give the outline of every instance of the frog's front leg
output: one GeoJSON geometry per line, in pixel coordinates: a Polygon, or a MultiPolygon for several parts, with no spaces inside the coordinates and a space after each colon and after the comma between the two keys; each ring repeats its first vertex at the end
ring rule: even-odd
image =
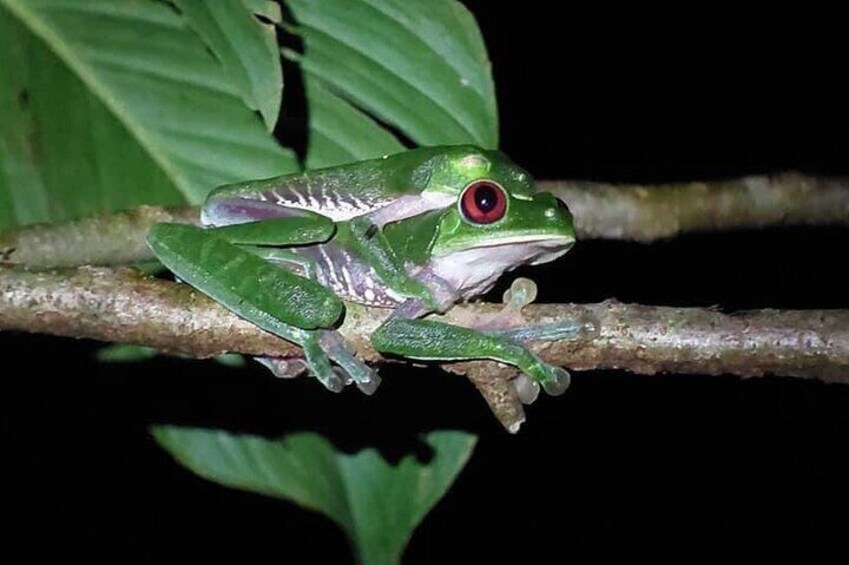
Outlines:
{"type": "MultiPolygon", "coordinates": [[[[415,276],[411,276],[404,263],[396,254],[380,229],[369,216],[361,216],[346,223],[340,229],[345,232],[343,236],[350,238],[352,247],[376,272],[384,284],[398,294],[412,300],[401,308],[407,308],[412,304],[421,304],[426,312],[445,312],[458,298],[456,290],[439,277],[432,275],[426,270],[420,270],[415,276]]],[[[418,317],[420,314],[404,314],[404,317],[418,317]]]]}
{"type": "MultiPolygon", "coordinates": [[[[244,243],[279,244],[290,241],[286,233],[286,222],[280,219],[270,234],[263,230],[261,225],[242,224],[205,230],[193,226],[177,224],[159,224],[152,229],[147,241],[161,262],[180,278],[211,297],[232,311],[263,329],[301,346],[308,365],[322,383],[331,390],[338,390],[346,383],[333,370],[331,361],[335,362],[367,393],[372,392],[379,381],[373,371],[354,357],[347,349],[338,333],[330,329],[341,317],[344,306],[338,297],[322,285],[282,267],[283,259],[274,263],[270,261],[276,251],[283,257],[288,251],[235,245],[228,238],[244,243]]],[[[326,219],[318,219],[317,224],[311,227],[300,221],[292,223],[295,230],[294,239],[304,243],[304,234],[311,233],[320,240],[329,238],[326,219]]]]}
{"type": "Polygon", "coordinates": [[[457,361],[489,359],[515,366],[538,383],[551,395],[561,395],[569,387],[570,375],[565,369],[551,365],[543,361],[521,344],[509,338],[486,332],[431,320],[411,319],[398,316],[392,316],[371,335],[371,341],[378,352],[415,359],[434,361],[457,361]]]}
{"type": "Polygon", "coordinates": [[[421,360],[450,361],[490,359],[515,366],[537,382],[551,395],[561,394],[569,387],[570,376],[565,369],[547,364],[510,336],[428,320],[416,319],[430,312],[445,312],[458,298],[458,293],[452,285],[426,267],[411,275],[394,254],[383,233],[367,216],[352,220],[347,226],[359,253],[368,258],[386,284],[400,294],[408,297],[407,301],[397,307],[393,315],[372,334],[371,341],[378,352],[421,360]]]}
{"type": "MultiPolygon", "coordinates": [[[[326,387],[336,392],[352,381],[356,383],[360,390],[369,395],[375,392],[381,381],[379,375],[367,365],[359,360],[351,353],[339,332],[335,330],[315,330],[315,346],[327,354],[329,358],[341,368],[343,376],[330,384],[322,379],[326,387]]],[[[292,269],[313,280],[318,279],[318,270],[313,260],[288,249],[249,246],[246,250],[281,268],[292,269]]],[[[286,377],[297,376],[297,371],[293,374],[291,360],[282,360],[271,358],[257,359],[277,376],[286,377]]],[[[307,369],[312,365],[307,354],[307,369]]],[[[302,341],[298,341],[302,348],[307,349],[302,341]]]]}

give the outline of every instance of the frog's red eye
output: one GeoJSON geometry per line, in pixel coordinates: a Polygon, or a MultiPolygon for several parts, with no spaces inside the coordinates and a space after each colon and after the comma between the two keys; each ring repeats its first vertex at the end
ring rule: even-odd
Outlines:
{"type": "Polygon", "coordinates": [[[460,207],[465,218],[474,223],[481,224],[489,224],[497,221],[504,216],[507,205],[507,198],[505,192],[498,184],[488,181],[476,181],[467,186],[461,196],[460,207]]]}

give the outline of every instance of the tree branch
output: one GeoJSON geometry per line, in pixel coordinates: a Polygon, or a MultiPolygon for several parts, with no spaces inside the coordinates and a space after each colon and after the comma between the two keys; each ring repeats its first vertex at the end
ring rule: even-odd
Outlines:
{"type": "Polygon", "coordinates": [[[649,242],[686,233],[757,228],[786,225],[836,225],[849,226],[849,178],[819,178],[796,173],[785,173],[771,176],[753,176],[727,181],[695,182],[650,186],[554,181],[537,182],[538,189],[555,193],[572,208],[579,238],[620,239],[649,242]]]}
{"type": "MultiPolygon", "coordinates": [[[[750,377],[774,374],[849,384],[849,310],[776,311],[768,310],[724,314],[712,309],[645,306],[606,301],[598,304],[564,304],[530,305],[524,309],[525,324],[549,324],[558,320],[592,320],[600,331],[591,339],[535,343],[532,348],[548,362],[580,370],[610,368],[625,369],[639,374],[672,373],[727,374],[750,377]]],[[[17,330],[148,346],[167,352],[203,358],[231,351],[256,356],[292,357],[300,352],[297,347],[253,326],[186,285],[141,276],[136,270],[87,267],[69,270],[40,272],[0,265],[0,330],[17,330]]],[[[515,432],[524,418],[522,407],[508,381],[516,373],[489,361],[446,365],[449,370],[466,374],[476,385],[504,425],[515,432]]],[[[341,331],[360,357],[373,363],[381,360],[367,338],[386,316],[388,311],[350,304],[341,331]]],[[[500,305],[476,303],[455,307],[443,318],[454,324],[467,325],[478,316],[499,311],[500,305]]]]}
{"type": "MultiPolygon", "coordinates": [[[[605,238],[648,242],[691,232],[726,230],[797,224],[849,226],[849,179],[827,179],[787,173],[781,175],[747,177],[733,181],[688,183],[653,186],[620,185],[559,181],[540,181],[537,188],[557,194],[572,208],[579,239],[605,238]]],[[[151,226],[159,221],[199,223],[198,209],[190,207],[168,209],[148,206],[127,212],[93,217],[58,225],[36,225],[0,234],[0,261],[40,267],[64,267],[84,264],[101,265],[124,264],[153,258],[145,243],[145,238],[151,226]]]]}
{"type": "Polygon", "coordinates": [[[151,227],[159,222],[199,223],[199,213],[196,207],[183,207],[167,208],[151,206],[143,206],[130,211],[98,215],[60,224],[36,224],[18,229],[0,233],[0,262],[44,268],[61,267],[71,267],[79,265],[114,265],[134,263],[154,259],[153,255],[146,243],[145,239],[151,227]]]}

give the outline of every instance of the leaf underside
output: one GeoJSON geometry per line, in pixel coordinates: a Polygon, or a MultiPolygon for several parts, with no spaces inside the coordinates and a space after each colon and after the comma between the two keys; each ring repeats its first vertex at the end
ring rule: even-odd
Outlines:
{"type": "Polygon", "coordinates": [[[153,202],[169,205],[185,201],[179,190],[100,100],[37,38],[0,6],[0,37],[5,38],[0,47],[0,228],[37,222],[60,221],[101,211],[116,210],[153,202]]]}
{"type": "Polygon", "coordinates": [[[325,0],[319,3],[303,0],[285,0],[296,22],[295,32],[303,39],[304,53],[298,57],[304,74],[310,108],[310,135],[307,164],[310,168],[377,156],[401,150],[403,146],[390,130],[395,130],[416,145],[443,145],[469,143],[495,149],[498,144],[498,124],[494,87],[484,43],[473,16],[456,0],[432,0],[417,2],[402,0],[325,0]]]}
{"type": "MultiPolygon", "coordinates": [[[[0,0],[3,25],[19,36],[33,34],[26,41],[40,44],[43,51],[38,62],[10,55],[14,49],[29,49],[13,41],[0,46],[0,57],[4,81],[0,88],[4,102],[20,96],[21,85],[33,84],[28,124],[20,124],[8,106],[0,110],[0,139],[4,139],[0,199],[15,199],[17,221],[64,218],[52,215],[52,208],[74,207],[66,216],[92,211],[91,199],[70,196],[71,192],[93,190],[106,202],[96,201],[100,209],[113,209],[141,203],[173,203],[175,190],[188,202],[199,203],[210,189],[229,182],[274,176],[297,169],[293,154],[279,145],[267,131],[260,117],[243,102],[242,93],[255,91],[251,72],[237,81],[177,10],[165,2],[93,0],[0,0]],[[54,80],[64,72],[78,81],[77,93],[58,91],[54,80]],[[140,157],[128,162],[113,144],[121,141],[140,157]],[[62,132],[60,141],[44,139],[51,127],[62,132]],[[86,135],[103,135],[89,142],[96,148],[85,148],[86,135]],[[60,182],[68,169],[81,176],[60,182]],[[94,172],[76,172],[84,160],[94,172]],[[49,70],[38,69],[42,61],[49,60],[49,70]],[[158,175],[162,180],[150,186],[147,182],[158,175]],[[109,184],[118,175],[120,189],[109,184]],[[100,174],[112,175],[109,179],[96,182],[100,174]],[[43,73],[43,84],[33,82],[43,73]]],[[[272,101],[257,102],[257,106],[270,117],[272,101]]],[[[237,6],[253,18],[241,2],[237,6]]],[[[264,56],[271,58],[266,43],[264,56]]],[[[250,25],[263,25],[251,19],[250,25]]]]}
{"type": "Polygon", "coordinates": [[[433,452],[433,458],[425,464],[408,455],[395,465],[388,464],[373,448],[351,455],[340,453],[323,437],[310,433],[297,433],[276,441],[254,436],[236,435],[221,431],[167,426],[153,428],[155,439],[182,464],[203,477],[224,485],[289,500],[303,507],[323,513],[343,528],[364,562],[379,563],[397,562],[413,531],[429,511],[447,491],[470,456],[475,442],[474,436],[458,431],[441,431],[428,433],[424,439],[433,452]]]}
{"type": "Polygon", "coordinates": [[[255,2],[255,6],[233,2],[199,2],[195,0],[172,0],[181,11],[188,25],[195,30],[220,61],[229,82],[237,88],[243,101],[250,109],[260,111],[268,131],[273,131],[280,109],[282,95],[283,79],[274,24],[261,24],[253,14],[276,17],[273,13],[275,7],[279,13],[279,6],[265,0],[255,2]]]}
{"type": "MultiPolygon", "coordinates": [[[[266,22],[280,20],[279,6],[265,0],[219,3],[178,0],[155,2],[96,0],[0,0],[0,25],[7,40],[0,50],[0,226],[67,219],[105,210],[123,209],[143,204],[199,203],[214,186],[248,179],[274,176],[297,169],[294,157],[268,134],[279,112],[282,80],[273,27],[266,22]]],[[[397,152],[404,148],[394,132],[417,145],[473,143],[487,147],[497,146],[497,118],[493,84],[482,38],[471,14],[455,0],[407,2],[400,0],[287,0],[307,48],[301,59],[310,108],[310,132],[306,165],[315,168],[397,152]]]]}

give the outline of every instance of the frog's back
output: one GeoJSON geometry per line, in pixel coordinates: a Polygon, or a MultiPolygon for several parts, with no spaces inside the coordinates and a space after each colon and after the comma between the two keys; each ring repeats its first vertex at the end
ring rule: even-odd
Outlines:
{"type": "Polygon", "coordinates": [[[207,225],[221,225],[281,217],[291,214],[288,210],[306,210],[324,215],[335,221],[344,221],[373,212],[392,202],[402,195],[418,193],[426,186],[433,157],[460,150],[460,147],[426,147],[355,163],[285,175],[277,177],[222,186],[211,192],[203,207],[203,222],[207,225]]]}

